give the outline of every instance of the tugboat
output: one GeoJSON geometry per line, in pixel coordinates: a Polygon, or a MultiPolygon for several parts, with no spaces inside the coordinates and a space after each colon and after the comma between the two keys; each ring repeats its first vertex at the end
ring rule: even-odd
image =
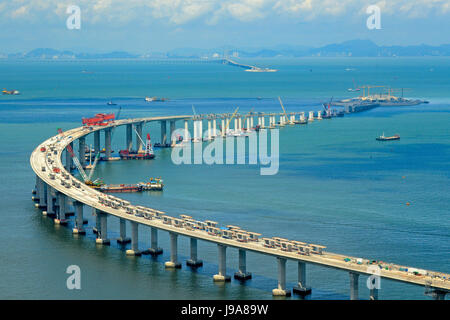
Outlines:
{"type": "Polygon", "coordinates": [[[137,185],[142,188],[143,191],[150,191],[155,190],[159,191],[163,190],[164,184],[163,185],[163,180],[160,178],[150,178],[150,181],[148,182],[141,182],[137,185]]]}
{"type": "Polygon", "coordinates": [[[387,141],[400,140],[400,136],[397,134],[393,136],[388,137],[384,136],[384,132],[383,134],[375,139],[378,141],[387,141]]]}

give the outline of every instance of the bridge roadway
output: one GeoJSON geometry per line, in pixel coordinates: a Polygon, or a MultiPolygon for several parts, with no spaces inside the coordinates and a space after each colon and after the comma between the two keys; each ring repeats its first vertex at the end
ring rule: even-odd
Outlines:
{"type": "MultiPolygon", "coordinates": [[[[219,275],[214,279],[219,280],[228,280],[226,274],[226,262],[225,249],[229,247],[238,249],[244,256],[239,266],[245,274],[245,251],[250,251],[276,257],[278,261],[278,288],[273,290],[273,295],[290,295],[290,290],[286,290],[285,268],[286,260],[298,261],[299,270],[299,289],[306,288],[305,264],[309,263],[341,270],[348,271],[350,275],[350,295],[352,299],[358,299],[358,281],[359,275],[371,276],[374,272],[368,269],[369,264],[359,264],[354,261],[359,258],[324,251],[320,254],[301,255],[297,252],[284,251],[279,248],[267,248],[261,240],[245,242],[239,242],[234,239],[226,239],[219,236],[212,235],[203,230],[191,230],[163,223],[162,219],[147,219],[126,213],[124,207],[114,208],[101,204],[98,197],[105,194],[88,187],[80,182],[80,188],[73,187],[67,188],[60,183],[63,174],[68,174],[71,181],[79,181],[64,168],[62,161],[62,153],[69,144],[80,138],[96,131],[128,124],[136,124],[154,121],[171,120],[191,120],[193,116],[171,116],[165,117],[142,118],[118,120],[108,125],[88,128],[84,127],[75,128],[53,137],[43,142],[32,152],[30,160],[32,169],[43,182],[58,192],[80,203],[96,209],[100,212],[105,213],[136,224],[136,236],[133,240],[137,240],[137,225],[144,225],[161,230],[167,231],[171,234],[172,250],[176,250],[176,235],[185,236],[191,238],[191,256],[192,254],[192,238],[218,244],[219,250],[219,275]],[[50,166],[47,159],[49,145],[56,147],[57,155],[50,155],[54,163],[50,166]],[[56,175],[56,179],[50,179],[49,174],[53,165],[61,169],[61,173],[56,175]],[[45,147],[47,151],[42,153],[41,147],[45,147]],[[351,259],[350,263],[343,260],[347,258],[351,259]],[[46,171],[41,170],[45,165],[46,171]]],[[[383,263],[392,267],[391,270],[379,269],[379,277],[416,285],[423,286],[429,290],[436,299],[443,299],[450,288],[450,275],[431,271],[427,271],[427,275],[416,275],[403,271],[398,271],[399,265],[383,263]]],[[[378,293],[376,287],[370,290],[371,299],[377,299],[378,293]]],[[[172,252],[172,257],[176,260],[176,252],[172,252]]],[[[132,246],[137,249],[137,243],[132,246]]],[[[196,242],[195,244],[195,259],[196,257],[196,242]]]]}

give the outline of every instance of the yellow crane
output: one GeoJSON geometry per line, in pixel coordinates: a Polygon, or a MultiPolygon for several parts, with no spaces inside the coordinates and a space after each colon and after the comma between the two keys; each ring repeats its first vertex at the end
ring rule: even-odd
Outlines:
{"type": "Polygon", "coordinates": [[[384,87],[386,86],[381,86],[377,85],[379,86],[369,85],[364,85],[366,86],[362,86],[359,88],[363,88],[363,97],[365,97],[365,90],[367,87],[367,97],[371,96],[370,95],[370,89],[373,88],[380,87],[384,87]]]}
{"type": "Polygon", "coordinates": [[[292,124],[288,117],[285,109],[281,99],[279,96],[278,99],[282,108],[283,111],[287,121],[291,124],[292,124]]]}
{"type": "Polygon", "coordinates": [[[237,107],[232,115],[230,119],[228,119],[228,121],[225,126],[224,131],[223,133],[226,134],[228,128],[231,121],[235,116],[236,115],[238,110],[239,110],[239,107],[237,107]]]}

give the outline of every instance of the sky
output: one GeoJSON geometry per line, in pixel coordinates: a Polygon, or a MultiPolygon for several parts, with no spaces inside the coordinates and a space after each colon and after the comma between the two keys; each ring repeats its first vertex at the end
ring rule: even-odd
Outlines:
{"type": "Polygon", "coordinates": [[[196,48],[211,49],[225,46],[240,49],[276,48],[301,46],[314,47],[356,39],[368,39],[379,45],[413,45],[422,44],[437,45],[450,43],[450,0],[232,0],[0,0],[0,53],[11,53],[29,51],[36,48],[51,48],[81,52],[105,52],[120,50],[141,54],[166,51],[178,48],[196,48]],[[80,10],[80,29],[68,29],[66,22],[71,13],[66,10],[71,5],[79,6],[80,10]],[[367,20],[371,15],[365,11],[373,4],[380,9],[380,29],[368,29],[367,20]]]}

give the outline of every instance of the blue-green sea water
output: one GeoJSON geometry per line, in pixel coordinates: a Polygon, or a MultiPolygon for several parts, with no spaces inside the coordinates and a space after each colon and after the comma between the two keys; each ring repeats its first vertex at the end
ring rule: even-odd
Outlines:
{"type": "MultiPolygon", "coordinates": [[[[126,248],[112,242],[110,247],[96,247],[92,233],[93,219],[89,210],[85,208],[85,217],[89,219],[87,237],[72,236],[71,227],[56,227],[51,220],[42,216],[31,200],[35,179],[29,164],[30,153],[42,141],[55,134],[57,128],[69,129],[81,125],[81,118],[100,112],[116,112],[118,107],[105,105],[111,99],[122,107],[121,118],[181,114],[192,114],[192,103],[198,113],[231,112],[238,106],[243,113],[252,110],[266,112],[281,110],[276,97],[281,96],[288,111],[320,110],[320,102],[349,96],[346,89],[353,86],[353,79],[359,84],[382,84],[407,88],[404,95],[430,100],[429,104],[410,107],[386,107],[302,126],[280,128],[280,167],[277,175],[261,176],[256,165],[174,165],[171,160],[170,149],[156,150],[156,158],[151,161],[100,162],[95,175],[110,183],[135,183],[153,176],[162,176],[166,184],[164,192],[119,195],[135,203],[161,209],[173,215],[187,214],[199,219],[212,219],[224,225],[232,224],[270,236],[276,236],[325,245],[329,251],[450,273],[450,58],[396,59],[343,59],[249,60],[279,69],[278,73],[249,73],[237,68],[215,64],[154,64],[142,61],[42,62],[0,62],[0,87],[21,90],[21,96],[0,96],[0,198],[2,202],[0,213],[0,298],[55,299],[272,299],[271,290],[277,286],[277,266],[275,258],[249,253],[247,270],[253,273],[253,279],[244,285],[236,281],[223,285],[213,284],[212,277],[217,271],[217,247],[212,244],[199,242],[199,255],[205,265],[195,272],[186,267],[175,271],[165,270],[164,263],[169,257],[169,241],[167,233],[160,233],[160,244],[165,250],[163,256],[131,258],[125,255],[126,248]],[[81,266],[82,290],[67,290],[65,269],[72,264],[81,266]],[[399,133],[402,140],[390,143],[378,143],[374,138],[383,132],[387,135],[399,133]],[[146,96],[169,97],[169,102],[148,104],[142,99],[146,96]]],[[[314,289],[309,299],[348,299],[350,278],[346,272],[307,265],[308,284],[314,289]]],[[[381,280],[380,299],[427,299],[421,287],[381,280]]],[[[113,135],[113,150],[118,151],[125,146],[125,129],[117,128],[113,135]]],[[[227,249],[227,266],[230,276],[237,270],[237,250],[227,249]]],[[[179,258],[184,262],[189,256],[189,239],[179,238],[179,258]]],[[[287,262],[288,287],[295,285],[297,269],[295,262],[287,262]]],[[[141,250],[150,246],[150,231],[141,226],[139,237],[141,250]]],[[[108,219],[109,238],[118,237],[118,218],[108,219]]],[[[144,126],[155,142],[159,141],[159,123],[144,126]]],[[[360,277],[360,298],[367,299],[366,277],[360,277]]]]}

